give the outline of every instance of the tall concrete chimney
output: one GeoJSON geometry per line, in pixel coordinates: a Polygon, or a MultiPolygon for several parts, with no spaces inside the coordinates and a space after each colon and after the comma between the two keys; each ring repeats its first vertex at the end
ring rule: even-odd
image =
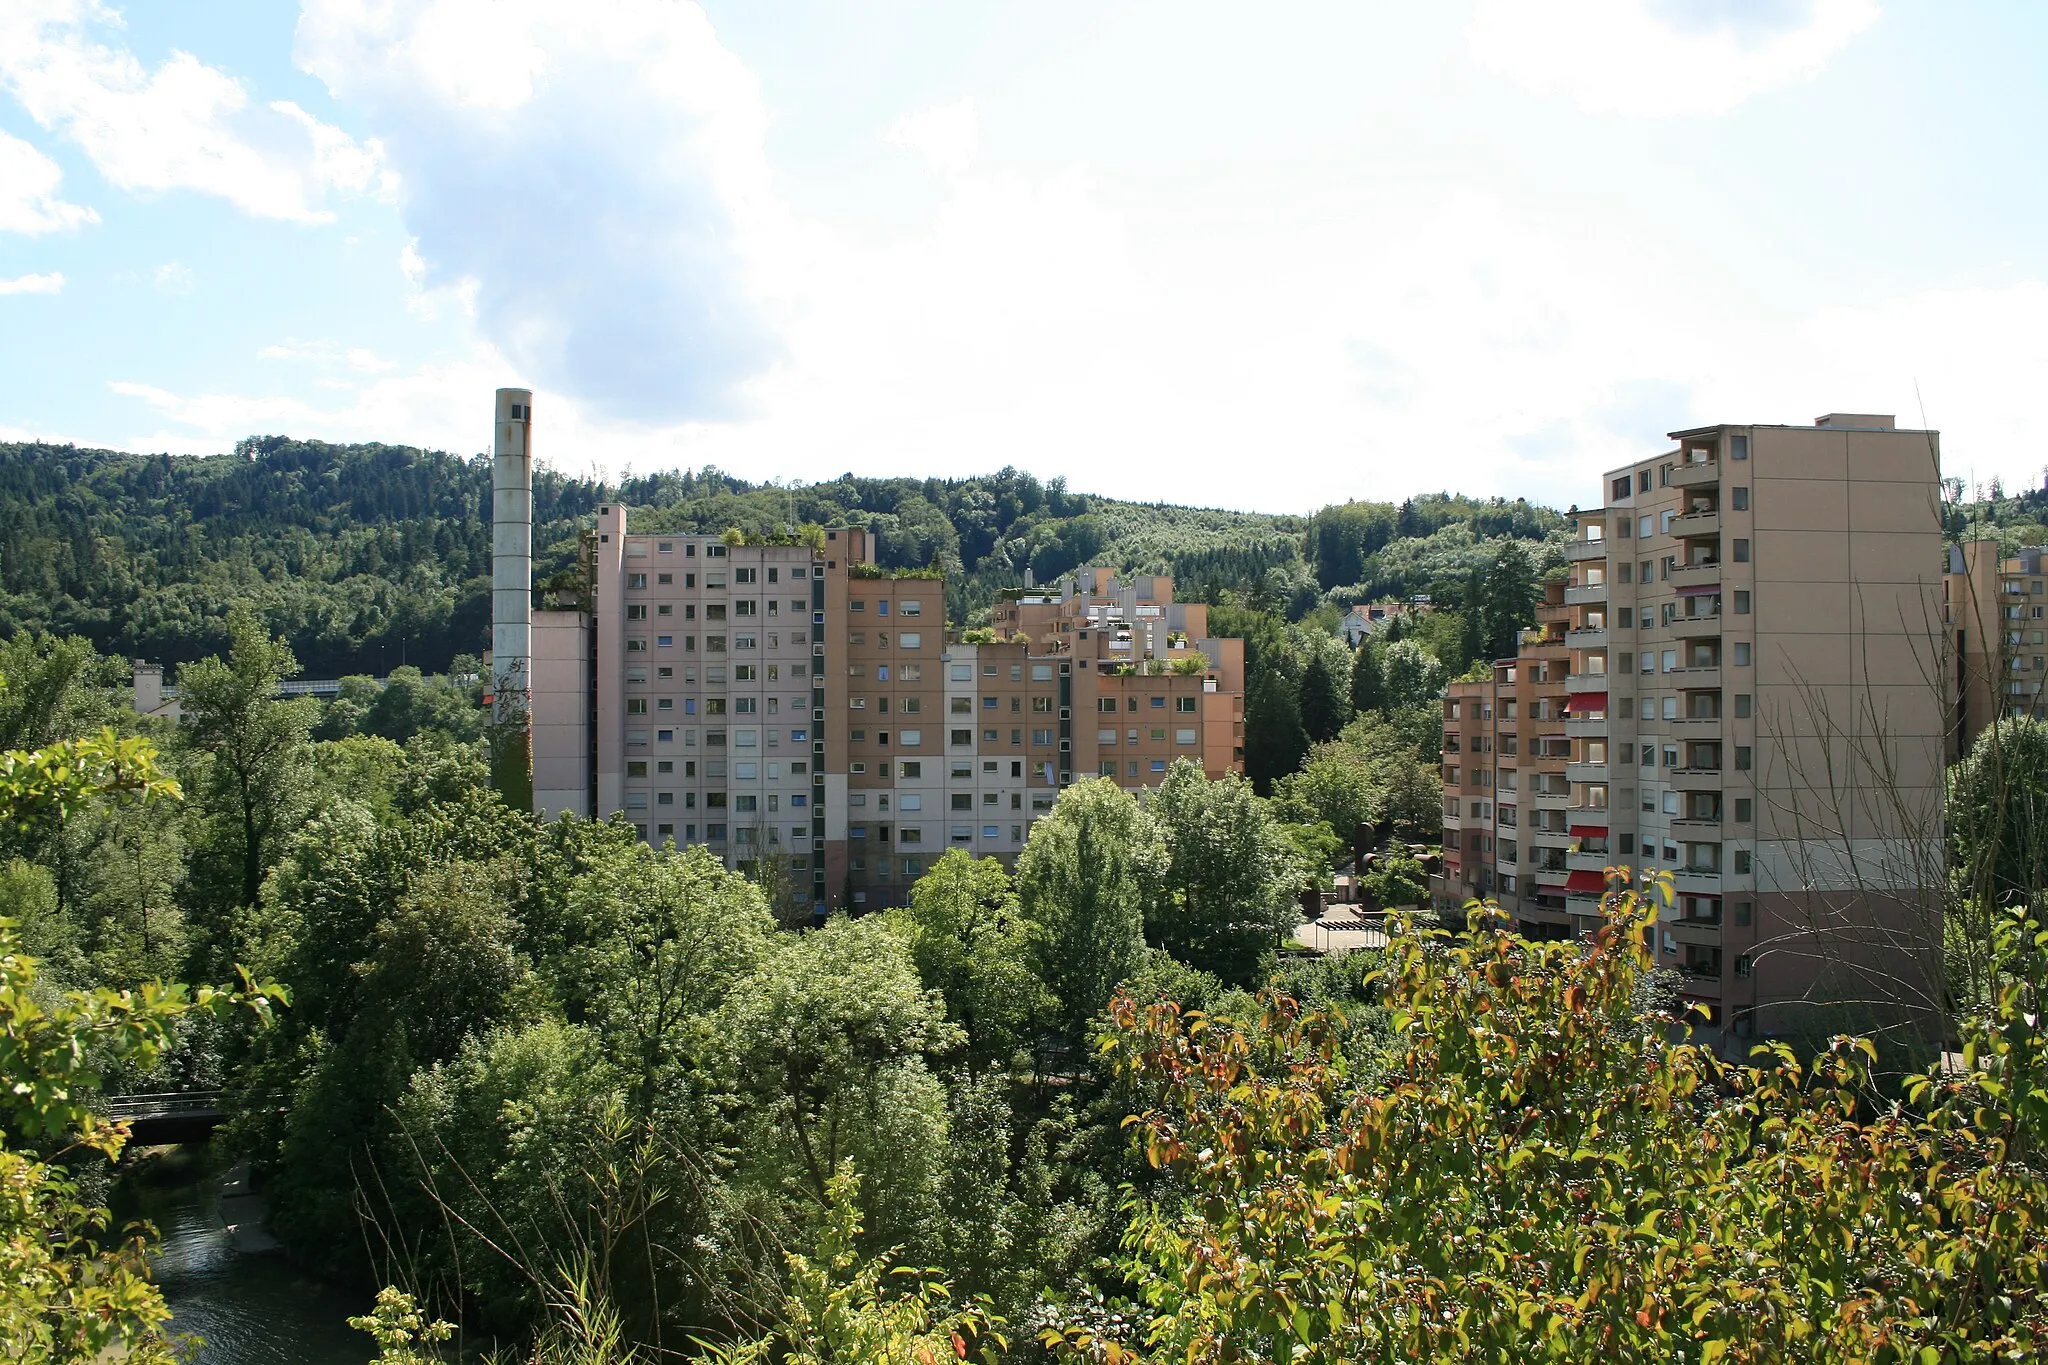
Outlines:
{"type": "Polygon", "coordinates": [[[508,806],[530,812],[533,803],[531,641],[532,391],[516,387],[496,390],[493,473],[492,716],[491,756],[493,785],[508,806]]]}

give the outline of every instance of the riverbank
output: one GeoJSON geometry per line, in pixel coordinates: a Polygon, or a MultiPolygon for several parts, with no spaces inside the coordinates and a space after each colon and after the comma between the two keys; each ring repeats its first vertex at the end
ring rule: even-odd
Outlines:
{"type": "Polygon", "coordinates": [[[172,1331],[201,1338],[204,1344],[191,1359],[192,1365],[365,1365],[374,1352],[368,1337],[347,1327],[346,1318],[369,1311],[369,1299],[314,1280],[292,1265],[261,1226],[261,1201],[250,1186],[245,1166],[237,1170],[205,1143],[150,1150],[123,1167],[115,1205],[116,1219],[145,1219],[157,1226],[162,1240],[151,1265],[173,1314],[172,1331]]]}

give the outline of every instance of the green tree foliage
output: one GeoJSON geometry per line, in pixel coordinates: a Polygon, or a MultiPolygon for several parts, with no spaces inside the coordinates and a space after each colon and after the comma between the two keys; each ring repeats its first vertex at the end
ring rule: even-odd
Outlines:
{"type": "Polygon", "coordinates": [[[771,939],[760,965],[729,994],[715,1019],[737,1085],[755,1101],[740,1145],[747,1163],[800,1185],[822,1204],[833,1198],[828,1184],[842,1162],[854,1160],[875,1186],[870,1213],[884,1239],[906,1241],[937,1216],[935,1194],[946,1130],[945,1093],[926,1065],[926,1054],[946,1052],[959,1041],[959,1030],[945,1021],[943,1000],[921,983],[904,939],[880,917],[852,921],[837,918],[820,931],[771,939]]]}
{"type": "Polygon", "coordinates": [[[1164,866],[1146,915],[1147,939],[1179,960],[1233,984],[1252,982],[1262,953],[1270,952],[1300,918],[1294,896],[1300,890],[1293,856],[1268,811],[1246,781],[1233,773],[1211,782],[1196,762],[1178,759],[1148,803],[1164,845],[1164,866]]]}
{"type": "Polygon", "coordinates": [[[1264,669],[1253,675],[1246,688],[1244,733],[1245,773],[1261,793],[1269,792],[1276,780],[1295,770],[1310,747],[1309,736],[1303,724],[1296,691],[1278,669],[1264,669]]]}
{"type": "Polygon", "coordinates": [[[1304,668],[1299,691],[1299,711],[1303,728],[1312,744],[1334,739],[1351,717],[1352,710],[1345,690],[1340,690],[1339,678],[1319,652],[1304,668]]]}
{"type": "MultiPolygon", "coordinates": [[[[1150,1159],[1185,1182],[1186,1197],[1139,1202],[1125,1268],[1151,1311],[1147,1329],[1121,1342],[1070,1329],[1064,1342],[1106,1360],[1267,1359],[1837,1361],[2031,1358],[2048,1346],[2048,1181],[2015,1153],[2014,1137],[2039,1134],[2047,1104],[2014,1104],[2043,1056],[2033,998],[2015,989],[1959,1078],[1918,1081],[1915,1110],[1871,1103],[1871,1045],[1842,1038],[1806,1067],[1784,1050],[1761,1049],[1753,1066],[1727,1066],[1635,1009],[1651,910],[1618,896],[1594,945],[1528,943],[1489,928],[1448,951],[1412,934],[1396,936],[1383,979],[1398,1049],[1381,1087],[1358,1089],[1339,1060],[1345,1020],[1275,996],[1255,1023],[1198,1028],[1176,1007],[1120,999],[1112,1009],[1119,1065],[1159,1087],[1141,1130],[1150,1159]]],[[[2022,938],[2048,948],[2031,923],[2022,938]]]]}
{"type": "Polygon", "coordinates": [[[1950,985],[1960,1001],[1980,1006],[1992,996],[1992,931],[2000,906],[2037,903],[2048,878],[2048,725],[2030,717],[2004,717],[1981,733],[1972,747],[1949,771],[1946,813],[1953,886],[1947,932],[1950,985]]]}
{"type": "Polygon", "coordinates": [[[632,1077],[631,1093],[636,1114],[645,1119],[663,1095],[677,1091],[680,1072],[706,1056],[712,1015],[739,981],[754,972],[769,949],[774,924],[760,891],[746,879],[728,873],[719,859],[701,845],[680,852],[637,845],[611,851],[575,882],[570,901],[580,940],[565,963],[564,988],[601,1035],[617,1044],[616,1062],[632,1077]]]}
{"type": "Polygon", "coordinates": [[[252,613],[240,609],[229,619],[230,647],[227,659],[208,658],[188,666],[180,674],[181,700],[187,721],[181,735],[195,759],[193,787],[206,819],[202,863],[215,870],[210,880],[224,907],[255,905],[265,876],[282,853],[283,836],[303,817],[309,790],[307,748],[320,705],[311,698],[277,698],[278,683],[297,675],[298,666],[287,644],[270,636],[252,613]]]}
{"type": "Polygon", "coordinates": [[[1157,825],[1132,796],[1107,779],[1087,779],[1062,790],[1052,812],[1034,824],[1017,864],[1017,888],[1024,917],[1033,925],[1034,971],[1057,1001],[1059,1030],[1070,1043],[1078,1043],[1142,953],[1145,907],[1166,861],[1157,825]]]}
{"type": "MultiPolygon", "coordinates": [[[[12,922],[0,917],[0,1190],[0,1334],[10,1359],[37,1365],[85,1365],[113,1354],[134,1362],[170,1362],[179,1356],[164,1330],[170,1314],[149,1276],[147,1257],[154,1235],[142,1227],[113,1232],[107,1210],[87,1204],[60,1160],[117,1159],[127,1140],[126,1128],[96,1115],[92,1104],[106,1076],[119,1066],[147,1070],[174,1044],[182,1020],[200,1014],[223,1020],[245,1006],[265,1020],[283,992],[274,986],[233,991],[150,984],[135,990],[54,991],[39,981],[35,959],[24,952],[12,922]]],[[[164,804],[180,795],[175,782],[157,768],[149,746],[108,734],[0,754],[0,825],[30,829],[101,800],[164,804]]]]}
{"type": "Polygon", "coordinates": [[[1008,1063],[1052,1002],[1032,971],[1035,925],[1024,918],[1009,875],[994,858],[975,859],[962,849],[950,849],[914,884],[909,904],[889,912],[907,941],[921,980],[944,999],[947,1018],[963,1028],[967,1041],[966,1056],[972,1070],[1008,1063]]]}

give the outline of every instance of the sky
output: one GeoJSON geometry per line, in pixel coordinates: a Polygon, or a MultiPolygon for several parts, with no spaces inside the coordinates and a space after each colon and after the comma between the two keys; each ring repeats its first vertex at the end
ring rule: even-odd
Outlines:
{"type": "Polygon", "coordinates": [[[1948,475],[2038,487],[2048,454],[2035,413],[2048,386],[2047,5],[1890,0],[1343,0],[1243,7],[1192,0],[777,0],[413,0],[0,0],[0,438],[209,454],[256,433],[484,450],[496,386],[533,387],[540,458],[571,475],[714,466],[750,480],[969,475],[1010,465],[1116,497],[1285,512],[1441,490],[1591,504],[1604,468],[1668,449],[1664,432],[1717,422],[1804,423],[1827,411],[1881,412],[1940,430],[1948,475]]]}

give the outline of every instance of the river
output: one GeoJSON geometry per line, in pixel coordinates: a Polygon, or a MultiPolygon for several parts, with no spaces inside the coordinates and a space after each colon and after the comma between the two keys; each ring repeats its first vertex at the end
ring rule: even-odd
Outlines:
{"type": "Polygon", "coordinates": [[[193,1145],[152,1157],[122,1183],[116,1215],[151,1220],[162,1234],[161,1248],[154,1260],[155,1276],[173,1313],[172,1331],[202,1337],[205,1344],[193,1359],[194,1365],[364,1365],[375,1352],[368,1337],[346,1326],[347,1317],[368,1311],[368,1300],[307,1278],[280,1254],[247,1255],[237,1252],[219,1215],[217,1198],[223,1163],[206,1145],[193,1145]]]}

